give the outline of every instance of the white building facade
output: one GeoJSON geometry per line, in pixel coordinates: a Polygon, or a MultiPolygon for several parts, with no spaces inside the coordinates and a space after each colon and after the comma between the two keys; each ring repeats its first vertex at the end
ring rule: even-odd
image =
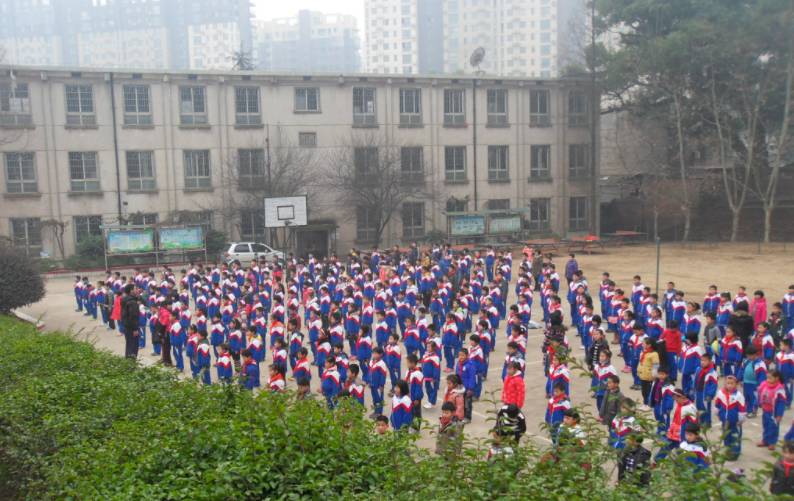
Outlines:
{"type": "Polygon", "coordinates": [[[352,145],[351,138],[372,138],[399,149],[405,174],[422,173],[415,199],[408,200],[387,226],[380,245],[404,244],[432,232],[447,232],[447,211],[520,210],[530,235],[570,235],[584,232],[595,226],[591,182],[598,169],[589,162],[590,137],[586,82],[571,80],[479,79],[446,77],[349,75],[284,75],[256,73],[89,71],[39,68],[12,69],[0,66],[0,162],[4,171],[0,188],[0,234],[30,252],[60,257],[46,220],[66,222],[65,255],[73,254],[80,240],[100,233],[102,224],[194,223],[224,232],[228,239],[264,240],[261,205],[230,212],[252,186],[266,181],[267,158],[280,148],[311,157],[318,173],[301,190],[310,193],[309,222],[325,241],[334,240],[337,252],[372,244],[371,222],[354,207],[340,207],[334,194],[325,189],[322,174],[338,152],[352,145]]]}

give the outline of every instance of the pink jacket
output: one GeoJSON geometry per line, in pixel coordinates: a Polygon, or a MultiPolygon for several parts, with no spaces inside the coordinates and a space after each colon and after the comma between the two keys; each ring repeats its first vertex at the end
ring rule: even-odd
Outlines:
{"type": "Polygon", "coordinates": [[[762,322],[767,321],[767,305],[765,296],[760,298],[754,298],[751,303],[750,307],[750,311],[753,318],[753,324],[755,329],[762,322]]]}

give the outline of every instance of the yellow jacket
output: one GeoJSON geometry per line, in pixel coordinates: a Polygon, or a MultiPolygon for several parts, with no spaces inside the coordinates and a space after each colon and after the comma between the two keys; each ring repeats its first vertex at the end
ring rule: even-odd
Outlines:
{"type": "Polygon", "coordinates": [[[640,380],[645,381],[654,381],[654,366],[658,367],[660,363],[659,354],[655,351],[650,351],[648,352],[644,351],[640,354],[640,358],[637,369],[637,373],[640,380]]]}

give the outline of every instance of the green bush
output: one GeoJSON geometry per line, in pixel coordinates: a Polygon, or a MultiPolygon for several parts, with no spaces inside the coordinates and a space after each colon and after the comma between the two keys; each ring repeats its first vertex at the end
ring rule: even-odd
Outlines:
{"type": "Polygon", "coordinates": [[[207,253],[211,261],[215,260],[219,254],[223,251],[227,243],[227,240],[225,234],[217,230],[208,230],[206,237],[206,243],[207,253]]]}
{"type": "Polygon", "coordinates": [[[568,451],[557,463],[547,459],[548,451],[530,446],[517,448],[514,457],[487,463],[482,444],[467,444],[460,458],[446,461],[415,445],[416,435],[399,433],[381,437],[373,433],[372,424],[357,405],[346,402],[335,412],[329,412],[320,401],[296,401],[290,395],[252,394],[233,387],[201,387],[158,368],[140,368],[128,361],[61,334],[40,335],[31,327],[0,316],[0,343],[3,347],[0,382],[0,498],[41,499],[412,499],[653,499],[665,494],[669,499],[763,498],[762,479],[735,483],[725,481],[726,469],[719,463],[702,477],[693,477],[691,468],[671,460],[655,470],[652,487],[644,490],[613,486],[611,460],[615,452],[601,445],[602,428],[588,420],[590,438],[584,448],[568,451]],[[584,462],[594,466],[589,470],[581,467],[584,462]]]}
{"type": "Polygon", "coordinates": [[[43,298],[45,294],[44,281],[40,275],[36,262],[9,245],[0,245],[0,313],[5,313],[17,308],[37,302],[43,298]]]}

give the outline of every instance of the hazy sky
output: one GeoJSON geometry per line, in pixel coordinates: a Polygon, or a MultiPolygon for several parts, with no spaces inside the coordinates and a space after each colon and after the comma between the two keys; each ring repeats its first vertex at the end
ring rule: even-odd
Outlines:
{"type": "Polygon", "coordinates": [[[275,18],[288,17],[295,16],[300,9],[316,10],[326,13],[337,13],[355,15],[358,20],[358,26],[359,30],[363,31],[364,15],[364,0],[298,0],[294,1],[274,0],[254,0],[254,14],[256,18],[265,20],[275,18]]]}

